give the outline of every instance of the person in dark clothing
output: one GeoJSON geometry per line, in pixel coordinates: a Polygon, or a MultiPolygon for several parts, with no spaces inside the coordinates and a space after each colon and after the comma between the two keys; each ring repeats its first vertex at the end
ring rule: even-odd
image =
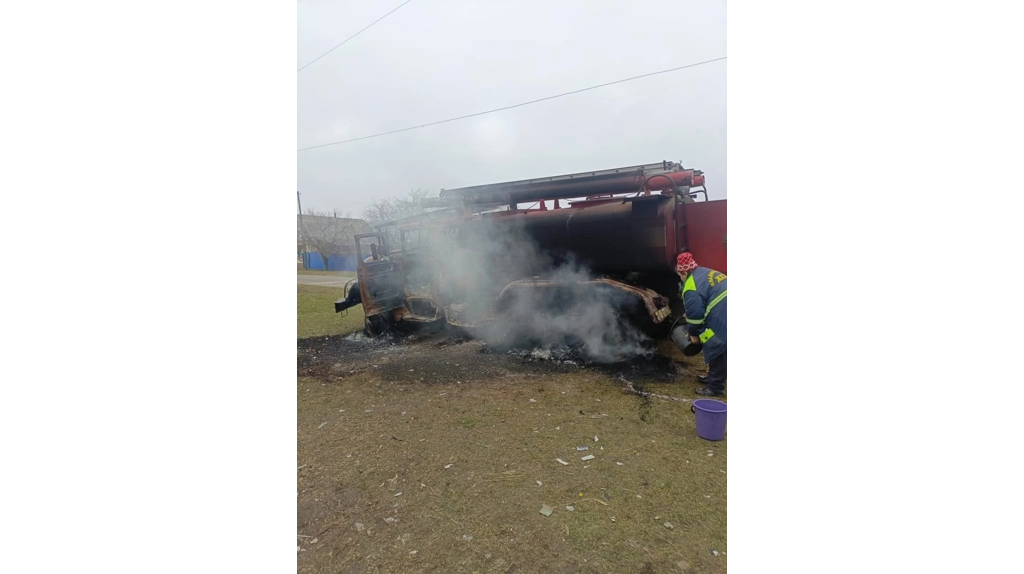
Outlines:
{"type": "MultiPolygon", "coordinates": [[[[705,386],[696,389],[695,393],[706,396],[719,396],[724,394],[727,370],[726,363],[726,335],[727,315],[726,311],[727,279],[725,274],[712,269],[698,266],[689,252],[683,252],[678,256],[676,271],[683,283],[680,295],[684,304],[687,336],[692,344],[701,343],[705,362],[709,365],[708,375],[697,377],[705,386]]],[[[677,345],[682,343],[676,338],[677,345]]]]}

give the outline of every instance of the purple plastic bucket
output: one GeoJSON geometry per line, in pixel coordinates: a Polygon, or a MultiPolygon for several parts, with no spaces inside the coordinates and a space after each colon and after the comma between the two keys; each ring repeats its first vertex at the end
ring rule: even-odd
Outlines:
{"type": "Polygon", "coordinates": [[[711,441],[718,441],[723,439],[725,434],[727,404],[721,401],[706,399],[699,399],[694,401],[690,410],[695,413],[696,423],[696,431],[699,437],[711,441]]]}

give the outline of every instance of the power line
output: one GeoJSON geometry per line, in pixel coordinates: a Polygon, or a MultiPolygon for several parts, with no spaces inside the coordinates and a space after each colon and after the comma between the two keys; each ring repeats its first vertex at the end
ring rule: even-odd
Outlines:
{"type": "Polygon", "coordinates": [[[534,100],[518,104],[443,120],[405,128],[351,139],[317,145],[299,149],[298,152],[378,137],[464,119],[515,108],[570,95],[625,82],[693,67],[727,59],[727,56],[705,61],[619,80],[534,100]]]}
{"type": "Polygon", "coordinates": [[[345,40],[298,69],[298,73],[304,69],[346,43],[374,25],[412,1],[413,0],[406,0],[405,2],[370,24],[345,40]]]}

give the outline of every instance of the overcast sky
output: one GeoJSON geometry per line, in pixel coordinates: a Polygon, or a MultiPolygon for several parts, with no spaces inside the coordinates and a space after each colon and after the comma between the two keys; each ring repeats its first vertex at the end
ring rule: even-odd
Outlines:
{"type": "MultiPolygon", "coordinates": [[[[634,1],[580,0],[510,0],[486,2],[447,0],[414,0],[298,74],[298,148],[392,130],[509,105],[655,71],[726,56],[725,0],[634,1]]],[[[303,208],[340,208],[358,216],[373,199],[396,196],[416,187],[435,192],[458,187],[671,160],[705,171],[710,198],[726,198],[726,60],[473,118],[367,140],[299,152],[297,177],[303,208]]],[[[393,9],[405,0],[302,0],[298,5],[298,68],[393,9]]]]}

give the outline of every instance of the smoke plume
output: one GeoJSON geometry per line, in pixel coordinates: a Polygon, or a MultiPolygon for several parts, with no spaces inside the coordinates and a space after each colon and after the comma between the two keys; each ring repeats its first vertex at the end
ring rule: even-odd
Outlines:
{"type": "Polygon", "coordinates": [[[462,321],[478,324],[475,334],[495,346],[513,348],[552,348],[561,346],[575,348],[593,362],[611,363],[647,353],[648,337],[629,322],[625,313],[638,304],[635,297],[606,285],[584,284],[596,277],[567,252],[542,251],[521,226],[522,216],[506,216],[499,218],[478,218],[458,228],[431,235],[421,247],[426,268],[438,270],[436,280],[444,301],[458,302],[462,321]],[[522,283],[509,286],[514,280],[522,283]]]}

